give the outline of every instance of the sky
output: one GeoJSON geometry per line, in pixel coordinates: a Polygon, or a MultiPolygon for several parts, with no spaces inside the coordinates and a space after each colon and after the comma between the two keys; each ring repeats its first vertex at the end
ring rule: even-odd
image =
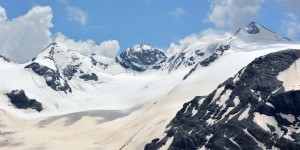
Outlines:
{"type": "Polygon", "coordinates": [[[295,41],[300,41],[300,0],[187,0],[77,0],[0,0],[0,54],[21,63],[31,59],[53,41],[66,43],[70,48],[78,51],[86,55],[93,53],[100,54],[109,57],[114,57],[127,48],[137,44],[147,44],[161,49],[167,52],[201,40],[205,37],[217,37],[224,34],[233,33],[241,27],[255,21],[275,32],[285,36],[295,41]]]}

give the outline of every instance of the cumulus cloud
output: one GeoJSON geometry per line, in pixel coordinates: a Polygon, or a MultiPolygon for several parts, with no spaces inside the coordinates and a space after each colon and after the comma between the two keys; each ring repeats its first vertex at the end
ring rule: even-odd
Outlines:
{"type": "Polygon", "coordinates": [[[68,18],[73,21],[75,21],[81,24],[81,25],[85,25],[87,20],[87,13],[82,10],[78,7],[74,6],[69,6],[66,8],[67,12],[68,18]]]}
{"type": "Polygon", "coordinates": [[[235,28],[245,24],[245,21],[249,22],[251,20],[255,19],[255,18],[257,14],[260,9],[261,5],[264,1],[265,0],[210,0],[211,5],[210,7],[210,11],[206,20],[212,23],[217,27],[220,28],[235,28]]]}
{"type": "Polygon", "coordinates": [[[207,29],[199,33],[194,33],[184,38],[179,40],[178,43],[171,43],[170,46],[167,51],[167,55],[171,56],[172,55],[173,55],[182,51],[192,44],[198,43],[201,42],[209,42],[214,41],[217,39],[218,39],[230,36],[231,34],[227,32],[222,31],[213,29],[209,28],[211,29],[207,29]]]}
{"type": "Polygon", "coordinates": [[[83,54],[88,55],[92,53],[100,54],[109,57],[114,57],[119,53],[120,47],[118,41],[114,40],[110,40],[104,41],[97,45],[93,40],[82,40],[76,41],[65,36],[61,33],[57,33],[55,37],[52,36],[50,29],[53,25],[52,23],[53,13],[51,7],[47,6],[44,7],[40,6],[35,6],[24,15],[13,19],[7,19],[6,12],[4,8],[0,7],[0,55],[5,56],[17,62],[22,63],[33,58],[33,57],[39,53],[53,41],[53,39],[59,42],[66,43],[69,47],[71,49],[78,51],[83,54]]]}
{"type": "Polygon", "coordinates": [[[179,7],[174,10],[169,12],[169,15],[171,15],[177,18],[185,14],[186,14],[186,12],[183,8],[179,7]]]}
{"type": "Polygon", "coordinates": [[[7,18],[5,9],[0,6],[0,22],[6,21],[7,18]]]}
{"type": "Polygon", "coordinates": [[[60,42],[66,44],[69,48],[69,49],[77,51],[85,55],[89,55],[93,53],[102,55],[108,57],[115,57],[118,53],[120,49],[120,48],[119,44],[117,40],[109,40],[101,42],[98,46],[93,40],[89,40],[81,41],[83,40],[77,41],[71,39],[61,33],[57,33],[55,40],[56,42],[60,42]]]}
{"type": "Polygon", "coordinates": [[[300,35],[300,22],[299,17],[292,13],[287,13],[286,16],[286,18],[281,21],[282,27],[282,29],[286,32],[288,37],[291,38],[295,39],[296,38],[299,33],[300,35]]]}
{"type": "Polygon", "coordinates": [[[24,15],[16,18],[12,20],[7,20],[5,11],[1,6],[0,11],[0,36],[0,54],[10,58],[18,62],[24,62],[30,59],[48,45],[51,41],[51,34],[49,30],[53,25],[51,21],[53,16],[51,8],[47,6],[46,7],[36,6],[30,10],[24,15]]]}

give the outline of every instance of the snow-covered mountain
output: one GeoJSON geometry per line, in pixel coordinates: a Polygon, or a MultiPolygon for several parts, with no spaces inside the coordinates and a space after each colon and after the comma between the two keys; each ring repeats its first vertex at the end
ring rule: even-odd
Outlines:
{"type": "Polygon", "coordinates": [[[219,57],[224,54],[224,52],[228,50],[232,50],[239,51],[239,50],[246,51],[257,50],[258,47],[270,47],[270,45],[274,45],[274,47],[279,47],[279,44],[287,43],[293,43],[289,39],[277,34],[262,26],[255,22],[251,22],[248,26],[243,27],[236,31],[234,35],[210,41],[195,43],[192,44],[182,51],[182,52],[175,54],[166,61],[170,62],[165,67],[170,71],[176,70],[176,69],[190,66],[195,67],[199,65],[202,66],[207,66],[214,61],[219,57]]]}
{"type": "MultiPolygon", "coordinates": [[[[165,128],[184,104],[199,95],[207,95],[217,88],[219,84],[235,74],[257,57],[281,50],[292,49],[300,49],[300,45],[292,42],[285,38],[267,29],[256,23],[251,24],[238,30],[235,34],[212,41],[193,43],[184,50],[169,57],[161,50],[147,45],[136,45],[127,49],[114,59],[94,54],[86,56],[70,49],[63,43],[54,42],[34,58],[24,64],[18,64],[4,57],[0,57],[0,116],[0,131],[6,135],[0,137],[0,141],[6,141],[0,144],[3,148],[24,149],[143,149],[152,139],[164,137],[165,128]]],[[[288,74],[283,74],[282,78],[291,76],[288,74]]],[[[297,76],[293,76],[292,80],[298,80],[297,76]]],[[[299,74],[291,69],[294,74],[299,74]]],[[[287,81],[294,83],[291,79],[287,81]]],[[[293,85],[297,89],[297,84],[293,85]]],[[[286,86],[291,88],[290,84],[286,86]]]]}

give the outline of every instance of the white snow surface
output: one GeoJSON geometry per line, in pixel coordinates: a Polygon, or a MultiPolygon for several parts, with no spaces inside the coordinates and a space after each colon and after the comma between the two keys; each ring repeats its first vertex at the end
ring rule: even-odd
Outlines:
{"type": "Polygon", "coordinates": [[[286,92],[287,91],[300,89],[300,67],[298,70],[298,66],[300,66],[300,59],[298,59],[287,69],[279,73],[278,77],[277,75],[278,80],[282,81],[283,82],[283,86],[286,92]]]}
{"type": "MultiPolygon", "coordinates": [[[[80,64],[79,69],[86,73],[95,73],[98,77],[99,81],[84,81],[78,77],[79,73],[75,73],[74,77],[68,81],[73,93],[56,92],[47,85],[44,78],[36,74],[31,69],[24,69],[31,61],[24,64],[6,63],[0,61],[0,104],[0,132],[15,132],[4,136],[0,136],[0,140],[12,139],[5,148],[13,145],[15,149],[128,149],[141,149],[154,138],[161,137],[167,125],[181,108],[183,104],[191,100],[196,96],[204,96],[212,92],[218,85],[234,75],[255,58],[276,51],[291,48],[296,48],[300,49],[300,45],[285,42],[269,43],[240,41],[236,37],[229,41],[223,39],[217,40],[223,42],[216,44],[230,44],[230,49],[207,67],[200,66],[185,80],[181,80],[194,66],[182,67],[170,73],[165,70],[161,71],[154,70],[138,73],[124,69],[112,59],[102,56],[85,56],[70,50],[61,43],[49,47],[39,54],[34,61],[55,70],[57,69],[61,73],[66,66],[80,64]],[[44,110],[39,113],[33,110],[26,110],[16,109],[5,94],[16,89],[23,89],[28,97],[35,99],[43,104],[44,110]],[[96,61],[109,65],[106,69],[99,65],[93,66],[89,57],[93,57],[96,61]],[[49,51],[54,48],[53,60],[49,58],[49,51]],[[74,113],[82,113],[74,118],[74,113]],[[91,116],[92,112],[98,114],[91,116]]],[[[204,47],[200,42],[186,49],[187,54],[199,48],[204,47]]],[[[224,104],[223,98],[219,104],[224,104]]],[[[217,95],[224,90],[220,89],[217,95]]],[[[234,103],[238,105],[238,99],[234,103]]],[[[205,43],[206,46],[212,43],[205,43]]],[[[246,114],[241,116],[245,118],[246,114]]]]}

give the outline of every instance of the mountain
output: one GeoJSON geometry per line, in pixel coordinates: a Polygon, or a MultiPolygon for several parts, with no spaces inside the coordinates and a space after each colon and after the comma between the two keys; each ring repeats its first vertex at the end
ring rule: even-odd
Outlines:
{"type": "Polygon", "coordinates": [[[286,42],[288,43],[292,41],[291,40],[274,32],[255,22],[251,22],[248,26],[240,28],[239,30],[235,32],[235,33],[231,38],[232,40],[236,39],[249,42],[254,42],[267,43],[286,42]]]}
{"type": "Polygon", "coordinates": [[[167,58],[163,51],[160,50],[147,45],[135,45],[132,47],[127,49],[123,52],[116,58],[116,61],[121,64],[124,68],[129,69],[140,72],[151,69],[156,69],[156,70],[160,69],[162,64],[166,61],[167,58]]]}
{"type": "Polygon", "coordinates": [[[292,42],[287,38],[277,34],[270,30],[255,22],[251,22],[248,26],[243,27],[236,31],[234,35],[222,38],[204,42],[194,43],[189,46],[182,51],[168,58],[168,63],[165,68],[169,70],[169,72],[173,71],[179,68],[190,67],[207,66],[214,61],[219,57],[226,55],[226,51],[230,50],[237,51],[248,51],[257,50],[258,47],[268,46],[270,48],[272,44],[275,47],[280,47],[281,44],[291,44],[292,42]]]}
{"type": "Polygon", "coordinates": [[[184,104],[182,109],[178,112],[167,127],[166,134],[162,139],[154,139],[151,143],[146,145],[145,149],[156,149],[164,147],[164,149],[300,149],[300,134],[298,130],[300,113],[299,105],[300,107],[299,74],[294,74],[300,70],[296,67],[300,62],[300,50],[287,50],[273,53],[257,58],[244,68],[237,74],[220,85],[213,92],[206,96],[197,96],[191,101],[184,104]],[[292,79],[290,77],[297,77],[292,79]]]}
{"type": "MultiPolygon", "coordinates": [[[[0,57],[0,132],[0,146],[4,149],[137,149],[143,149],[147,143],[156,138],[163,139],[165,128],[183,105],[195,97],[201,95],[208,95],[217,88],[219,84],[233,76],[256,58],[267,54],[289,49],[300,49],[300,45],[289,41],[255,23],[254,25],[260,30],[256,34],[244,33],[244,37],[240,36],[244,29],[235,34],[210,41],[205,41],[193,43],[183,50],[171,56],[165,55],[163,50],[146,45],[136,45],[127,49],[114,59],[97,54],[84,55],[72,50],[65,43],[53,42],[38,55],[24,64],[18,64],[4,57],[0,57]],[[263,40],[258,40],[263,36],[263,40]]],[[[280,76],[280,80],[287,80],[285,90],[294,88],[298,88],[297,73],[293,68],[280,76]]],[[[269,88],[266,80],[258,90],[268,90],[273,89],[277,82],[269,88]]],[[[224,108],[229,109],[235,105],[226,104],[223,108],[213,108],[222,112],[224,108]]],[[[245,98],[240,98],[240,103],[247,103],[245,98]]],[[[288,56],[281,52],[278,56],[288,56]]],[[[261,97],[265,98],[267,94],[262,93],[261,97]]],[[[223,93],[218,93],[214,95],[223,95],[223,93]]],[[[155,142],[149,145],[155,146],[155,142]]],[[[180,122],[175,125],[181,126],[180,122]]],[[[168,139],[167,144],[172,140],[168,139]]],[[[255,102],[250,103],[254,106],[255,102]]],[[[206,97],[197,97],[201,99],[206,97]]]]}

